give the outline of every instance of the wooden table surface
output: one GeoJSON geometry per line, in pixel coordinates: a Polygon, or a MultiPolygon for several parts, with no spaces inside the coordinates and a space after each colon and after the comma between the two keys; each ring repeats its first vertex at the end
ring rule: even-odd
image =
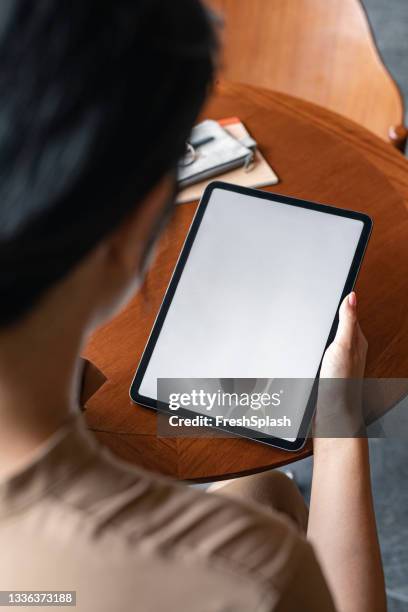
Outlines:
{"type": "MultiPolygon", "coordinates": [[[[232,116],[239,116],[258,143],[260,149],[281,179],[270,191],[367,212],[374,219],[374,229],[357,285],[361,325],[369,341],[367,376],[383,378],[408,376],[408,161],[389,145],[357,125],[322,108],[289,96],[246,85],[224,83],[218,86],[203,115],[215,119],[232,116]]],[[[87,423],[99,439],[121,457],[133,463],[163,474],[186,480],[205,481],[246,474],[284,465],[311,454],[310,445],[298,453],[289,453],[239,438],[157,438],[156,433],[156,416],[154,412],[133,404],[129,398],[129,387],[196,208],[195,204],[178,205],[171,224],[162,238],[157,259],[147,278],[143,290],[117,318],[94,334],[84,353],[107,377],[105,384],[91,397],[86,406],[87,423]]]]}

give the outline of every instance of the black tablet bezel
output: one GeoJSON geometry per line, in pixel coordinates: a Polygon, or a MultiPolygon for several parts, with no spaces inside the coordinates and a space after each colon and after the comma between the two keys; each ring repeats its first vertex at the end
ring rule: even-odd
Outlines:
{"type": "MultiPolygon", "coordinates": [[[[213,181],[206,188],[197,209],[163,300],[132,382],[130,389],[130,397],[133,402],[156,410],[171,413],[169,406],[150,398],[140,395],[138,391],[141,384],[180,279],[212,194],[215,189],[220,189],[271,201],[290,205],[357,220],[362,221],[363,228],[338,306],[325,348],[331,343],[335,335],[338,323],[338,310],[342,301],[346,295],[352,291],[361,266],[372,229],[373,223],[372,219],[366,214],[350,210],[304,200],[269,192],[233,185],[219,181],[213,181]]],[[[304,445],[313,414],[315,404],[314,397],[315,385],[308,402],[301,424],[300,431],[303,435],[292,442],[281,438],[260,436],[255,430],[244,428],[226,427],[218,428],[231,434],[249,438],[288,451],[300,450],[304,445]]],[[[197,416],[195,412],[183,409],[179,409],[180,416],[197,416]]],[[[316,382],[319,376],[321,362],[316,375],[316,382]]]]}

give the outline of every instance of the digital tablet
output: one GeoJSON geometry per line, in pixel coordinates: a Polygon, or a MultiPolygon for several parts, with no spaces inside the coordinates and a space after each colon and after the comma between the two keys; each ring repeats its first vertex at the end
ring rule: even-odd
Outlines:
{"type": "Polygon", "coordinates": [[[296,450],[302,448],[313,414],[315,388],[324,351],[335,335],[340,303],[353,288],[371,232],[372,222],[367,214],[218,182],[213,182],[206,189],[198,207],[130,389],[131,399],[136,403],[166,412],[175,425],[181,420],[208,425],[287,450],[296,450]],[[229,407],[223,402],[223,394],[232,398],[229,407]],[[211,398],[215,398],[216,412],[212,411],[211,398]]]}

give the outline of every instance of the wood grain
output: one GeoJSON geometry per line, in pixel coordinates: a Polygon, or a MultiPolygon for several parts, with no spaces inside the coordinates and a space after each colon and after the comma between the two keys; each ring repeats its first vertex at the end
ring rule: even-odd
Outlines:
{"type": "Polygon", "coordinates": [[[223,43],[222,76],[230,80],[261,86],[300,97],[346,116],[400,148],[404,147],[407,133],[404,124],[404,107],[402,97],[397,85],[382,62],[364,8],[359,0],[207,0],[208,5],[222,15],[224,23],[221,33],[223,43]]]}
{"type": "MultiPolygon", "coordinates": [[[[357,285],[361,323],[370,343],[366,376],[379,377],[408,377],[408,162],[394,149],[366,130],[338,115],[309,103],[286,95],[240,84],[223,83],[217,89],[202,116],[214,118],[238,115],[258,142],[261,150],[282,180],[273,190],[280,193],[363,211],[371,215],[374,221],[374,230],[357,285]]],[[[149,469],[178,478],[200,481],[226,478],[280,466],[310,454],[310,445],[298,454],[288,453],[249,441],[233,438],[166,439],[156,437],[156,416],[153,411],[133,405],[129,398],[129,387],[194,213],[195,205],[185,204],[177,207],[176,213],[161,242],[157,260],[148,275],[142,291],[118,317],[95,333],[84,353],[107,377],[107,381],[88,402],[86,413],[89,426],[98,432],[99,439],[121,457],[149,469]]]]}

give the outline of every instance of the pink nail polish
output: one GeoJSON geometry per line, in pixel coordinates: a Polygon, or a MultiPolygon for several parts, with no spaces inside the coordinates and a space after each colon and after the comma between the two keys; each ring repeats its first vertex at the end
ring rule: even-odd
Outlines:
{"type": "Polygon", "coordinates": [[[356,307],[357,301],[356,297],[356,293],[354,291],[350,293],[348,297],[349,305],[354,308],[356,307]]]}

